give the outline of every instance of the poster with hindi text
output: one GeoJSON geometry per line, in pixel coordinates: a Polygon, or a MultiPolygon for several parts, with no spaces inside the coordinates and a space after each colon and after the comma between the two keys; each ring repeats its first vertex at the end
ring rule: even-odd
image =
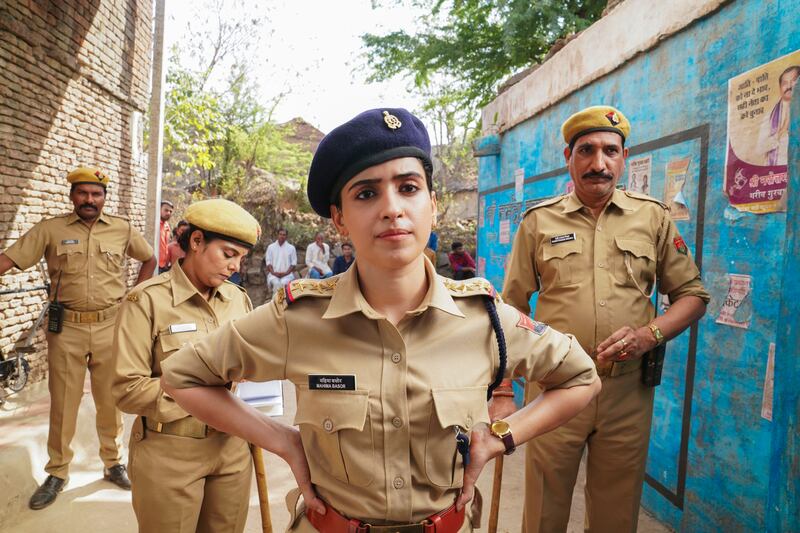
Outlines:
{"type": "Polygon", "coordinates": [[[791,53],[730,79],[728,85],[728,100],[727,147],[724,181],[724,191],[733,207],[741,211],[762,214],[786,210],[786,193],[788,178],[789,111],[795,85],[800,77],[800,50],[791,53]]]}
{"type": "Polygon", "coordinates": [[[652,176],[651,168],[652,164],[652,156],[648,156],[636,159],[630,159],[628,162],[628,175],[627,190],[637,192],[648,195],[650,195],[650,183],[652,176]]]}

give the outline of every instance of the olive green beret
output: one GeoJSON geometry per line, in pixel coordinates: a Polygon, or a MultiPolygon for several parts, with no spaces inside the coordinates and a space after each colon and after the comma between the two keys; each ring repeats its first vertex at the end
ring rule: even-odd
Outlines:
{"type": "Polygon", "coordinates": [[[97,184],[101,185],[105,188],[109,182],[109,177],[98,168],[90,167],[79,167],[68,174],[67,179],[69,183],[74,184],[84,183],[97,184]]]}
{"type": "Polygon", "coordinates": [[[251,214],[235,203],[224,199],[210,199],[193,203],[185,210],[184,217],[190,224],[203,230],[215,233],[223,237],[250,247],[255,245],[260,235],[260,224],[251,214]]]}
{"type": "Polygon", "coordinates": [[[630,124],[627,118],[616,108],[609,106],[591,106],[572,115],[564,122],[561,129],[565,142],[572,148],[579,136],[598,131],[604,131],[615,132],[622,136],[624,143],[630,132],[630,124]]]}

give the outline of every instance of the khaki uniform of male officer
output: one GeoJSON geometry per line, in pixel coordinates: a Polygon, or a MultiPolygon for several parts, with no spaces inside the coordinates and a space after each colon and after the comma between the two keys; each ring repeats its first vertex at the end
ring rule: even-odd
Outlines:
{"type": "Polygon", "coordinates": [[[102,213],[108,177],[97,169],[84,167],[69,173],[68,180],[72,185],[70,196],[75,206],[75,212],[39,222],[4,253],[0,262],[0,274],[13,265],[23,270],[35,264],[44,254],[51,283],[51,299],[65,305],[63,328],[60,333],[48,332],[48,382],[51,399],[48,445],[49,460],[45,469],[50,475],[31,500],[31,507],[37,509],[50,504],[66,482],[73,453],[70,444],[75,432],[78,411],[83,392],[86,369],[90,370],[92,394],[97,411],[96,424],[100,445],[100,455],[106,470],[106,477],[124,488],[130,488],[121,460],[122,417],[110,393],[113,370],[111,351],[114,319],[120,302],[126,291],[125,274],[125,256],[145,262],[140,272],[140,279],[151,276],[155,263],[152,248],[127,219],[102,213]]]}
{"type": "MultiPolygon", "coordinates": [[[[703,314],[708,297],[697,269],[664,204],[644,195],[614,189],[624,167],[624,141],[631,126],[617,109],[598,105],[571,116],[562,128],[568,148],[565,153],[576,191],[535,206],[525,214],[514,242],[503,292],[504,299],[527,315],[531,293],[539,291],[534,317],[574,336],[595,360],[604,385],[602,391],[581,414],[557,429],[527,444],[524,531],[559,532],[566,530],[574,486],[584,447],[588,446],[585,524],[587,531],[615,533],[636,531],[653,405],[653,388],[644,386],[641,380],[641,356],[666,338],[677,335],[703,314]],[[655,312],[651,297],[656,281],[661,292],[669,295],[672,308],[654,321],[655,312]]],[[[531,402],[540,392],[534,383],[527,388],[526,401],[531,402]]]]}
{"type": "MultiPolygon", "coordinates": [[[[115,327],[115,351],[116,371],[112,391],[121,411],[138,415],[131,433],[129,468],[133,488],[132,501],[141,533],[175,531],[221,533],[243,531],[246,522],[252,469],[249,446],[244,440],[217,431],[189,415],[160,389],[161,363],[188,342],[196,342],[228,321],[242,317],[252,310],[252,304],[243,289],[227,281],[211,291],[208,298],[204,297],[190,280],[180,263],[175,263],[170,270],[135,287],[121,307],[115,327]]],[[[210,231],[252,247],[258,240],[259,223],[242,208],[228,200],[214,199],[194,203],[186,210],[185,217],[190,225],[189,232],[199,229],[210,231]]]]}

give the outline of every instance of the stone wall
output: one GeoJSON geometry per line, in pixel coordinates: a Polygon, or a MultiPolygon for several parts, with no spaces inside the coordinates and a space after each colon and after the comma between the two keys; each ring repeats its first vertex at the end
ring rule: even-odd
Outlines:
{"type": "MultiPolygon", "coordinates": [[[[65,174],[78,165],[97,165],[111,176],[105,212],[129,217],[140,230],[145,229],[147,161],[143,146],[143,121],[149,102],[153,9],[152,0],[6,0],[0,4],[0,250],[4,250],[42,218],[72,211],[65,174]]],[[[0,351],[7,357],[18,339],[29,330],[45,300],[43,290],[0,296],[0,351]]],[[[21,272],[14,268],[0,279],[0,289],[33,287],[44,284],[37,268],[21,272]]],[[[35,380],[46,375],[44,335],[38,332],[36,354],[29,357],[35,380]]],[[[131,277],[138,269],[138,263],[129,265],[131,277]]]]}

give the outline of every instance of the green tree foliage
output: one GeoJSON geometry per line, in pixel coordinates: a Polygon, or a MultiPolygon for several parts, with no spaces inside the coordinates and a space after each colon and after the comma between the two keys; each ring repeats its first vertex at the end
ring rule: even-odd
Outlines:
{"type": "Polygon", "coordinates": [[[383,35],[363,34],[370,81],[385,81],[397,76],[410,77],[418,90],[428,88],[433,80],[443,80],[447,89],[441,95],[457,108],[459,113],[468,115],[467,123],[472,123],[476,111],[494,97],[498,83],[516,71],[543,59],[557,39],[584,29],[600,17],[607,0],[412,0],[416,8],[428,8],[429,13],[420,20],[415,34],[401,29],[383,35]]]}

